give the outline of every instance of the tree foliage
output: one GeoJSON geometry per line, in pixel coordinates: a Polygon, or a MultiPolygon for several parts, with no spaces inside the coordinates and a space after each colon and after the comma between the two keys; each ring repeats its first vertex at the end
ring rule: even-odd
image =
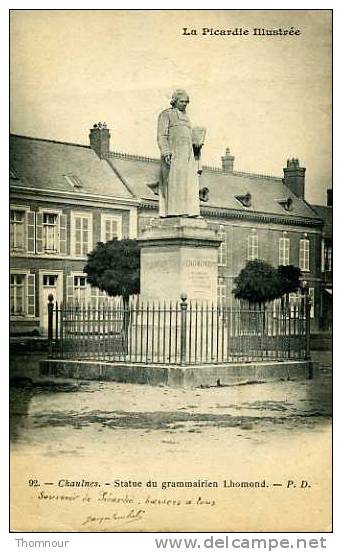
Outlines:
{"type": "Polygon", "coordinates": [[[264,261],[260,260],[247,261],[245,268],[244,266],[237,278],[234,279],[235,287],[232,292],[236,298],[248,301],[250,303],[254,303],[263,304],[278,297],[277,270],[264,261]]]}
{"type": "Polygon", "coordinates": [[[299,289],[300,285],[301,270],[297,267],[293,265],[289,265],[285,266],[279,266],[277,270],[278,274],[279,286],[279,297],[287,294],[296,292],[299,289]]]}
{"type": "Polygon", "coordinates": [[[250,303],[257,303],[260,305],[281,297],[286,294],[296,291],[300,286],[300,277],[301,273],[300,269],[292,265],[286,266],[280,266],[276,269],[266,262],[261,260],[254,260],[247,262],[245,267],[241,271],[237,278],[234,279],[235,287],[232,292],[236,298],[248,301],[250,303]]]}
{"type": "Polygon", "coordinates": [[[137,240],[125,239],[122,240],[114,239],[105,243],[99,242],[93,251],[88,254],[88,261],[83,270],[87,275],[88,280],[91,285],[105,291],[110,296],[122,296],[124,304],[128,304],[129,296],[139,293],[140,289],[140,250],[137,240]]]}

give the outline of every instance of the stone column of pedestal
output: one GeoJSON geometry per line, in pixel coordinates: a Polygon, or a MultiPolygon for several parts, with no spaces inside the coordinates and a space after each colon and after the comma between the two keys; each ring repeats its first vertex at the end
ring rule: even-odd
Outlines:
{"type": "Polygon", "coordinates": [[[172,217],[164,219],[159,219],[151,226],[146,229],[139,240],[141,248],[141,300],[146,301],[179,301],[182,293],[187,295],[188,301],[204,301],[217,303],[218,249],[221,242],[214,231],[209,228],[207,222],[202,218],[172,217]]]}
{"type": "MultiPolygon", "coordinates": [[[[142,236],[139,240],[141,247],[141,288],[140,301],[143,306],[144,312],[148,304],[150,316],[147,324],[146,316],[137,332],[140,337],[138,346],[143,352],[143,357],[150,362],[154,360],[158,362],[173,362],[180,359],[181,340],[180,336],[181,314],[181,296],[186,297],[188,303],[203,305],[216,305],[217,301],[218,259],[218,248],[221,242],[214,231],[209,228],[207,222],[201,218],[179,217],[170,217],[163,219],[159,219],[144,231],[142,236]],[[153,335],[153,359],[150,358],[152,333],[153,335]],[[162,313],[161,318],[156,313],[160,307],[162,313]],[[155,351],[159,345],[159,355],[155,351]],[[165,324],[168,325],[165,333],[165,324]],[[152,320],[152,312],[155,313],[152,320]]],[[[192,360],[190,355],[186,361],[192,360]]]]}

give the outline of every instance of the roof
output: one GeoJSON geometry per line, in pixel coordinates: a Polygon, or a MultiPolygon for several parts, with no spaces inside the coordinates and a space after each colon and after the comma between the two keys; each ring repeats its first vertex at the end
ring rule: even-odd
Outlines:
{"type": "MultiPolygon", "coordinates": [[[[289,189],[283,182],[282,178],[235,171],[224,173],[220,168],[204,167],[200,179],[200,188],[207,187],[209,191],[209,201],[203,204],[209,207],[232,209],[237,211],[266,213],[295,219],[301,217],[308,219],[320,219],[317,214],[305,200],[300,199],[294,194],[289,189]],[[251,195],[251,207],[244,207],[236,197],[246,194],[248,191],[251,195]],[[290,211],[285,210],[283,203],[287,198],[292,198],[292,207],[290,211]]],[[[147,200],[156,200],[157,196],[149,186],[157,183],[159,178],[160,161],[157,159],[113,152],[109,155],[111,162],[126,180],[137,196],[147,200]]]]}
{"type": "MultiPolygon", "coordinates": [[[[58,191],[90,193],[101,196],[112,196],[118,198],[138,198],[156,204],[159,199],[152,188],[158,184],[160,169],[160,159],[116,152],[110,152],[108,159],[100,159],[90,146],[12,135],[11,140],[11,169],[15,177],[12,184],[18,187],[28,186],[39,189],[48,189],[58,191]]],[[[202,204],[210,208],[224,209],[238,213],[246,213],[269,214],[295,221],[299,218],[319,222],[321,214],[312,209],[308,203],[291,192],[280,177],[233,171],[225,174],[220,168],[210,167],[203,167],[203,172],[200,178],[200,188],[209,188],[208,201],[202,204]],[[251,194],[251,207],[246,207],[236,198],[247,193],[251,194]],[[290,197],[292,201],[292,210],[285,210],[284,203],[290,197]]]]}
{"type": "Polygon", "coordinates": [[[10,166],[16,177],[15,179],[11,179],[11,184],[17,187],[31,187],[39,189],[70,192],[79,192],[119,198],[132,198],[132,195],[122,181],[115,173],[107,161],[99,159],[95,152],[88,146],[27,137],[15,135],[11,135],[10,144],[10,166]]]}
{"type": "Polygon", "coordinates": [[[312,207],[319,217],[320,218],[324,221],[324,233],[326,237],[328,237],[332,238],[332,229],[333,231],[332,224],[332,207],[328,206],[318,205],[313,205],[312,207]]]}

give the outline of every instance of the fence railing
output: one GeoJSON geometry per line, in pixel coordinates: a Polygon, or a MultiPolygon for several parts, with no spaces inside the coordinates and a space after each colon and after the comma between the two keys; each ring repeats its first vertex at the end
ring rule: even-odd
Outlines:
{"type": "Polygon", "coordinates": [[[308,296],[303,296],[302,300],[294,306],[274,305],[264,308],[256,308],[226,305],[212,305],[189,302],[184,298],[176,303],[151,304],[134,301],[128,307],[120,306],[73,304],[54,304],[51,296],[48,304],[49,322],[48,332],[50,357],[64,359],[83,359],[148,364],[194,365],[203,364],[217,364],[268,360],[305,359],[310,358],[310,302],[308,296]]]}

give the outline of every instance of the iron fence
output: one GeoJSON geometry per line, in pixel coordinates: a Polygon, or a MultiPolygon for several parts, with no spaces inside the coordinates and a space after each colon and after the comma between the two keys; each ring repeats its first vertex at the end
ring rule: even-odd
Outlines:
{"type": "Polygon", "coordinates": [[[189,302],[184,299],[176,303],[142,303],[138,299],[126,307],[122,305],[112,306],[106,304],[94,306],[83,304],[53,304],[53,298],[49,299],[49,327],[48,332],[50,357],[62,359],[76,359],[123,362],[138,364],[165,364],[182,365],[221,364],[233,362],[245,362],[266,360],[305,359],[309,358],[310,314],[310,302],[308,296],[304,296],[296,306],[274,305],[264,308],[224,305],[212,305],[189,302]]]}

